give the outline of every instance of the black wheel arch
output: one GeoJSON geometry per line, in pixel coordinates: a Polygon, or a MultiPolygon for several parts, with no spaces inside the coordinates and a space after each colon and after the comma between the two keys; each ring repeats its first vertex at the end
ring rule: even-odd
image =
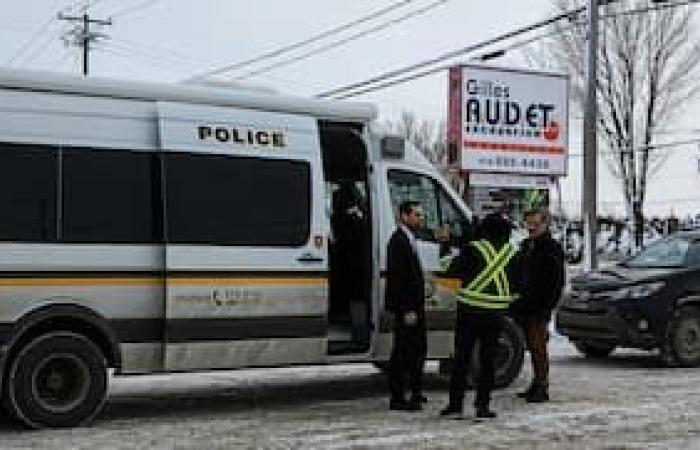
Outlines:
{"type": "Polygon", "coordinates": [[[11,337],[6,345],[6,351],[2,359],[2,369],[0,373],[0,387],[9,363],[22,347],[22,346],[34,338],[45,333],[53,331],[71,331],[85,336],[93,341],[102,351],[109,366],[117,369],[121,367],[122,360],[117,338],[107,319],[91,309],[83,306],[72,304],[54,304],[41,307],[28,313],[14,324],[10,333],[11,337]]]}

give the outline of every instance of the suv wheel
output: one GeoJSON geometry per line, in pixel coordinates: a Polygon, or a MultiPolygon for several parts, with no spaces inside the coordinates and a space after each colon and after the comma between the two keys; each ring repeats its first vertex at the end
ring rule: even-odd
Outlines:
{"type": "Polygon", "coordinates": [[[3,393],[4,401],[10,413],[24,425],[30,428],[61,427],[69,427],[78,425],[94,417],[100,410],[106,398],[107,388],[107,374],[106,361],[102,352],[92,341],[81,335],[70,332],[59,331],[50,333],[37,337],[24,346],[11,362],[3,393]]]}
{"type": "Polygon", "coordinates": [[[587,358],[596,359],[600,359],[608,357],[615,349],[615,345],[603,343],[587,341],[577,341],[573,343],[577,350],[587,358]]]}
{"type": "Polygon", "coordinates": [[[661,355],[662,361],[668,365],[674,365],[686,367],[693,367],[700,366],[700,312],[699,308],[686,306],[676,309],[668,324],[664,340],[661,347],[661,355]]]}

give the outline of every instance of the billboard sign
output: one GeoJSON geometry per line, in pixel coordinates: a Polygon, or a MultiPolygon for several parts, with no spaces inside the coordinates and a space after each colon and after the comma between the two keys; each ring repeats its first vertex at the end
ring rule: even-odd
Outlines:
{"type": "Polygon", "coordinates": [[[567,171],[568,133],[568,77],[564,75],[480,66],[461,65],[450,69],[449,78],[449,136],[454,158],[460,169],[472,172],[554,175],[565,175],[567,171]]]}

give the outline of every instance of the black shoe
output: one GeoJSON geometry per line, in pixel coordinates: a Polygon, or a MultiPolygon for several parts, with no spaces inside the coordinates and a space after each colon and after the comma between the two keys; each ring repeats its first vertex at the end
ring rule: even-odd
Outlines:
{"type": "Polygon", "coordinates": [[[476,418],[483,418],[492,419],[497,417],[496,413],[488,409],[488,407],[483,407],[485,408],[478,408],[476,411],[476,418]]]}
{"type": "Polygon", "coordinates": [[[422,404],[420,400],[421,399],[410,399],[412,400],[407,403],[407,411],[418,411],[422,410],[422,404]]]}
{"type": "Polygon", "coordinates": [[[524,399],[531,395],[534,390],[536,386],[533,384],[531,384],[526,390],[521,392],[517,393],[517,397],[519,398],[523,398],[524,399]]]}
{"type": "Polygon", "coordinates": [[[397,400],[391,399],[390,402],[389,408],[390,410],[403,411],[408,411],[409,409],[409,403],[404,400],[397,400]]]}
{"type": "Polygon", "coordinates": [[[440,416],[443,417],[461,417],[463,413],[463,407],[452,404],[448,404],[444,409],[440,411],[440,416]]]}
{"type": "Polygon", "coordinates": [[[548,402],[549,398],[548,391],[545,389],[540,388],[534,390],[527,396],[525,398],[528,403],[541,403],[548,402]]]}
{"type": "Polygon", "coordinates": [[[417,402],[423,404],[429,403],[428,402],[428,400],[426,396],[419,394],[417,394],[412,395],[409,401],[409,403],[413,402],[417,402]]]}

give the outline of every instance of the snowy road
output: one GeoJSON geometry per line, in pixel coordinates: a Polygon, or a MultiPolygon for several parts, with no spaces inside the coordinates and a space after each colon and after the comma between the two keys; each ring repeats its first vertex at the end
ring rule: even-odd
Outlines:
{"type": "Polygon", "coordinates": [[[494,422],[476,424],[471,419],[471,407],[467,420],[441,420],[436,416],[446,400],[446,383],[434,375],[428,378],[429,403],[423,413],[388,412],[384,380],[369,364],[324,367],[121,378],[113,381],[111,397],[102,414],[87,428],[22,432],[0,423],[0,445],[4,448],[98,449],[131,448],[397,448],[700,448],[700,370],[659,368],[653,357],[645,353],[617,352],[607,361],[590,362],[579,357],[564,340],[553,341],[552,402],[541,405],[528,405],[514,396],[527,382],[529,367],[514,386],[496,393],[493,405],[500,415],[494,422]]]}

